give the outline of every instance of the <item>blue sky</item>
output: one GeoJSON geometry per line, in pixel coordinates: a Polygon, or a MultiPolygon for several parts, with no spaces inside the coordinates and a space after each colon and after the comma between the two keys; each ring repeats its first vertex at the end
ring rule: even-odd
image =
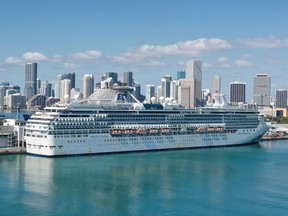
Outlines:
{"type": "Polygon", "coordinates": [[[243,0],[239,1],[223,0],[203,0],[199,1],[189,0],[126,0],[116,1],[108,0],[104,1],[92,0],[48,0],[44,1],[30,0],[2,0],[0,10],[0,69],[1,81],[8,81],[12,84],[24,87],[24,63],[34,61],[38,62],[38,76],[42,81],[47,80],[53,83],[56,79],[57,75],[62,73],[75,72],[77,77],[76,85],[81,88],[83,75],[87,73],[93,74],[96,80],[100,79],[101,75],[107,71],[119,72],[120,76],[125,71],[134,71],[134,80],[142,84],[142,91],[148,83],[159,85],[161,77],[168,74],[176,78],[176,71],[185,69],[185,63],[189,60],[201,60],[204,66],[203,71],[203,88],[211,88],[213,75],[220,75],[222,79],[222,89],[228,96],[229,82],[236,80],[247,83],[247,99],[251,99],[252,91],[253,76],[258,73],[268,73],[272,78],[272,96],[276,89],[287,89],[288,55],[288,30],[287,26],[288,14],[288,0],[243,0]]]}

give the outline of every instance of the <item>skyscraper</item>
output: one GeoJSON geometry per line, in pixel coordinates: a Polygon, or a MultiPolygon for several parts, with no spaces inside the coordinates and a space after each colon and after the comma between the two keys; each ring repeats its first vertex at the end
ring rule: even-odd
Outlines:
{"type": "Polygon", "coordinates": [[[221,92],[221,77],[218,75],[214,75],[213,79],[212,88],[212,94],[220,94],[221,92]]]}
{"type": "Polygon", "coordinates": [[[40,78],[37,78],[37,94],[40,94],[41,90],[41,82],[40,78]]]}
{"type": "Polygon", "coordinates": [[[195,92],[193,94],[195,98],[196,104],[195,102],[195,107],[200,106],[201,106],[202,92],[202,63],[201,61],[197,61],[191,60],[192,61],[188,61],[186,65],[186,79],[192,81],[194,81],[195,88],[191,88],[194,89],[195,89],[195,92]]]}
{"type": "Polygon", "coordinates": [[[61,80],[65,79],[69,79],[70,81],[71,89],[74,88],[75,88],[75,73],[69,73],[67,74],[60,74],[57,76],[57,80],[56,80],[54,88],[55,98],[60,98],[61,96],[61,80]]]}
{"type": "Polygon", "coordinates": [[[74,88],[75,88],[75,73],[67,73],[69,74],[64,74],[64,79],[69,79],[71,84],[71,89],[74,88]]]}
{"type": "Polygon", "coordinates": [[[162,89],[161,96],[164,96],[162,97],[166,98],[170,97],[170,93],[171,85],[172,77],[168,75],[166,75],[162,78],[161,79],[161,91],[162,89]]]}
{"type": "Polygon", "coordinates": [[[37,93],[37,63],[26,63],[25,70],[25,84],[24,93],[26,97],[27,101],[28,100],[37,93]]]}
{"type": "Polygon", "coordinates": [[[177,71],[177,80],[181,79],[185,79],[186,78],[186,74],[185,70],[179,70],[181,71],[177,71]]]}
{"type": "Polygon", "coordinates": [[[171,99],[172,97],[174,101],[178,101],[178,92],[179,84],[179,80],[174,80],[171,82],[170,97],[171,99]]]}
{"type": "Polygon", "coordinates": [[[254,78],[253,97],[253,103],[257,104],[260,106],[270,106],[271,100],[271,78],[269,75],[265,74],[257,74],[254,78]]]}
{"type": "Polygon", "coordinates": [[[287,90],[279,89],[281,90],[276,90],[276,108],[287,108],[287,90]]]}
{"type": "Polygon", "coordinates": [[[235,82],[230,82],[230,103],[235,104],[242,102],[242,103],[246,103],[246,83],[242,82],[234,81],[235,82]]]}
{"type": "Polygon", "coordinates": [[[192,108],[196,107],[196,98],[194,93],[196,92],[195,87],[195,79],[180,79],[179,82],[178,99],[180,104],[185,107],[188,108],[192,108]]]}
{"type": "Polygon", "coordinates": [[[68,100],[69,100],[70,97],[71,83],[70,79],[64,79],[62,80],[61,81],[61,92],[60,101],[63,101],[61,102],[68,100]]]}
{"type": "Polygon", "coordinates": [[[132,87],[133,85],[133,81],[134,83],[133,78],[133,72],[124,72],[123,75],[123,83],[125,83],[129,86],[132,87]]]}
{"type": "Polygon", "coordinates": [[[147,103],[151,103],[151,98],[154,97],[155,97],[155,86],[150,84],[149,83],[146,87],[146,99],[147,103]]]}
{"type": "Polygon", "coordinates": [[[52,83],[51,85],[48,81],[44,81],[42,85],[41,94],[46,95],[48,97],[52,96],[52,83]]]}
{"type": "Polygon", "coordinates": [[[106,79],[110,77],[111,78],[112,78],[111,82],[111,86],[112,86],[116,83],[118,82],[118,73],[114,72],[107,72],[106,71],[105,76],[101,77],[106,79]]]}
{"type": "Polygon", "coordinates": [[[85,74],[83,80],[83,98],[85,99],[89,97],[94,91],[94,78],[92,74],[85,74]]]}

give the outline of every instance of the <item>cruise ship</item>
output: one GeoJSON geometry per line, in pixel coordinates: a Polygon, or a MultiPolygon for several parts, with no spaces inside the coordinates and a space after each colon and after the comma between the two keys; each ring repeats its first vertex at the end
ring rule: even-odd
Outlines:
{"type": "Polygon", "coordinates": [[[132,95],[129,88],[119,88],[110,89],[100,89],[94,92],[88,99],[78,100],[68,103],[58,103],[50,107],[46,107],[43,111],[39,111],[33,114],[26,124],[25,134],[26,148],[28,154],[43,156],[57,156],[91,154],[119,153],[124,152],[152,151],[196,148],[241,145],[255,143],[263,136],[268,129],[268,127],[259,113],[257,109],[252,109],[227,106],[206,107],[191,109],[184,108],[177,104],[167,101],[160,104],[145,104],[138,101],[134,102],[127,102],[127,95],[132,95]]]}

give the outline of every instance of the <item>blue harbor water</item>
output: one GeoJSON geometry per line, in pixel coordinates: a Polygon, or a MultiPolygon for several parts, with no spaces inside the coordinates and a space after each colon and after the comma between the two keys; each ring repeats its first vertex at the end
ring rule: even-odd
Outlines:
{"type": "Polygon", "coordinates": [[[140,153],[50,158],[45,158],[26,155],[0,155],[0,203],[1,215],[215,215],[287,215],[288,209],[288,140],[283,140],[276,141],[262,142],[258,145],[224,148],[140,153]]]}

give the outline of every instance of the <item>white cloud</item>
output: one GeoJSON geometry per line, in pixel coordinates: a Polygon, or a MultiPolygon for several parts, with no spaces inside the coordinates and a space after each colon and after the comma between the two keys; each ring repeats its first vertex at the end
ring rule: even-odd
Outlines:
{"type": "Polygon", "coordinates": [[[246,60],[241,59],[236,61],[235,60],[235,64],[238,66],[243,67],[249,67],[253,66],[253,63],[250,62],[246,60]]]}
{"type": "Polygon", "coordinates": [[[11,57],[13,56],[8,57],[5,59],[5,63],[10,64],[19,65],[23,65],[25,62],[30,61],[38,61],[36,62],[43,61],[48,61],[49,59],[43,54],[39,52],[26,52],[20,57],[11,57]]]}
{"type": "Polygon", "coordinates": [[[64,68],[67,69],[75,69],[80,67],[81,66],[71,63],[64,63],[64,68]]]}
{"type": "Polygon", "coordinates": [[[45,61],[49,60],[45,55],[39,52],[27,52],[22,55],[22,56],[25,61],[45,61]]]}
{"type": "Polygon", "coordinates": [[[23,60],[21,58],[17,57],[8,57],[5,59],[5,63],[9,64],[22,65],[23,64],[23,60]]]}
{"type": "Polygon", "coordinates": [[[98,51],[94,50],[89,50],[91,51],[79,52],[77,53],[72,56],[72,58],[80,60],[86,60],[97,59],[101,57],[102,57],[102,53],[98,51]]]}
{"type": "Polygon", "coordinates": [[[129,51],[113,57],[114,61],[124,64],[135,62],[140,62],[147,58],[160,58],[166,56],[174,56],[178,55],[189,56],[198,56],[205,52],[207,52],[231,48],[231,45],[226,41],[222,39],[216,38],[212,38],[208,39],[204,38],[201,38],[196,40],[189,40],[182,42],[178,42],[174,44],[170,45],[150,45],[146,44],[141,46],[137,49],[129,51]]]}
{"type": "Polygon", "coordinates": [[[256,48],[277,48],[284,47],[288,46],[288,39],[281,39],[283,40],[276,38],[278,37],[272,36],[268,36],[270,37],[263,38],[245,39],[239,39],[235,42],[237,42],[247,47],[256,48]]]}

